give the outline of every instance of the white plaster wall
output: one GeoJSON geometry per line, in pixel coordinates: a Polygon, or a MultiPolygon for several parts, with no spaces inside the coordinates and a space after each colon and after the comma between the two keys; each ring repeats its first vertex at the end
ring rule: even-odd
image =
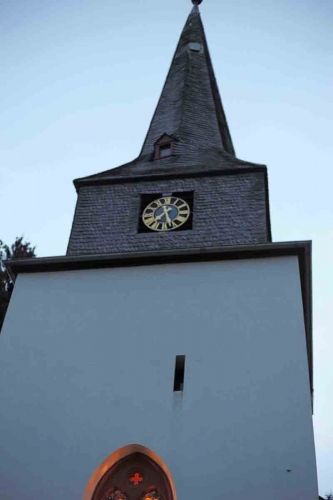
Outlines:
{"type": "Polygon", "coordinates": [[[212,500],[231,498],[238,500],[311,500],[318,498],[306,352],[298,263],[296,257],[241,261],[185,264],[23,275],[18,278],[0,339],[0,500],[80,499],[92,471],[114,450],[127,444],[138,443],[150,448],[162,457],[174,476],[179,500],[201,500],[209,495],[212,500]],[[183,396],[173,393],[174,362],[177,354],[186,354],[185,386],[183,396]]]}

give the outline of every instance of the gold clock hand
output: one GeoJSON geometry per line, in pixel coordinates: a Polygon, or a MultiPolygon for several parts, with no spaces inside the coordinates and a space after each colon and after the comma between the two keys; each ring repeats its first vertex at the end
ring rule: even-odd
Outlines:
{"type": "Polygon", "coordinates": [[[172,222],[168,214],[168,212],[170,212],[172,210],[171,207],[165,207],[164,205],[163,210],[164,208],[164,213],[166,217],[166,221],[168,225],[172,225],[172,222]]]}
{"type": "Polygon", "coordinates": [[[156,222],[157,221],[160,221],[163,216],[164,218],[165,213],[164,215],[164,211],[163,213],[155,217],[156,222]]]}
{"type": "Polygon", "coordinates": [[[162,209],[163,209],[163,213],[155,217],[156,222],[157,221],[160,221],[163,216],[165,216],[168,224],[171,224],[171,220],[168,214],[168,212],[172,210],[172,208],[170,207],[163,206],[162,209]]]}

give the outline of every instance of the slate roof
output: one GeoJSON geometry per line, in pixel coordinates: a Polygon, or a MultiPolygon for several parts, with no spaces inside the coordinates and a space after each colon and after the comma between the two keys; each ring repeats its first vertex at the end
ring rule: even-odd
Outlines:
{"type": "Polygon", "coordinates": [[[225,172],[251,170],[255,168],[266,170],[265,166],[241,160],[231,155],[226,153],[220,148],[215,148],[205,149],[199,148],[179,153],[176,143],[173,156],[168,157],[157,160],[152,160],[152,154],[141,156],[134,160],[128,163],[116,168],[83,178],[77,179],[73,182],[77,188],[83,184],[92,184],[105,181],[109,181],[124,180],[132,178],[143,177],[179,175],[188,175],[198,173],[217,171],[225,172]]]}
{"type": "Polygon", "coordinates": [[[203,26],[198,6],[195,5],[187,20],[181,35],[164,87],[143,146],[141,154],[149,154],[156,140],[164,133],[177,135],[186,148],[199,147],[207,148],[216,147],[221,148],[231,154],[235,154],[226,120],[213,69],[203,26]],[[195,43],[199,52],[192,51],[191,48],[195,43]]]}
{"type": "Polygon", "coordinates": [[[139,156],[134,160],[122,166],[74,181],[76,186],[100,180],[129,178],[135,176],[170,174],[188,174],[192,172],[203,172],[213,170],[234,170],[257,167],[257,165],[237,159],[235,153],[217,85],[198,6],[194,5],[181,34],[164,87],[139,156]],[[163,134],[171,135],[174,140],[173,156],[153,161],[154,145],[163,134]]]}

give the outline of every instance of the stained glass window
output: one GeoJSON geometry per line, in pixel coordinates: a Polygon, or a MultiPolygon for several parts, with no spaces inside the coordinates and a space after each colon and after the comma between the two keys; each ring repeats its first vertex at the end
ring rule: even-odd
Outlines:
{"type": "Polygon", "coordinates": [[[160,495],[157,489],[153,487],[152,488],[148,488],[148,491],[143,495],[142,500],[162,500],[160,495]]]}
{"type": "Polygon", "coordinates": [[[138,452],[130,455],[120,460],[108,471],[104,475],[100,480],[94,492],[92,500],[173,500],[171,488],[169,481],[166,475],[159,465],[146,455],[138,452]]]}
{"type": "Polygon", "coordinates": [[[105,499],[103,500],[127,500],[125,494],[121,492],[118,488],[110,488],[105,494],[103,498],[105,499]]]}

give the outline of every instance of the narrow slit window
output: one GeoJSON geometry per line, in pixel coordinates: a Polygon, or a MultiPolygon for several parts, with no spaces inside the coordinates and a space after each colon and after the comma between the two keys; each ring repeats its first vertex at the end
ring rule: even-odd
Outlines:
{"type": "Polygon", "coordinates": [[[185,355],[177,355],[176,357],[175,364],[174,385],[174,392],[176,392],[183,391],[184,387],[184,383],[185,363],[185,355]]]}

